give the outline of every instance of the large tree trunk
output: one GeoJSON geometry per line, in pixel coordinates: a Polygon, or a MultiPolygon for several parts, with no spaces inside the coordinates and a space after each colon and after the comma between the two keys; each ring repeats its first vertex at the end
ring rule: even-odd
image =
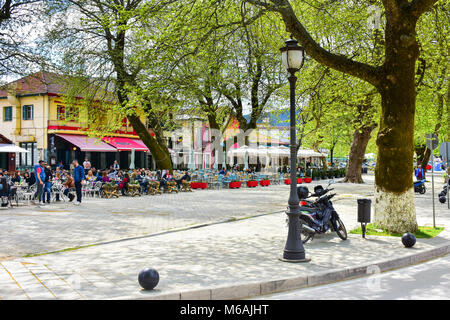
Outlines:
{"type": "Polygon", "coordinates": [[[173,171],[171,158],[167,148],[163,148],[159,142],[150,134],[146,127],[142,122],[138,115],[128,115],[127,117],[136,132],[144,143],[149,149],[155,161],[157,169],[165,169],[171,172],[173,171]]]}
{"type": "Polygon", "coordinates": [[[347,172],[343,182],[356,183],[363,183],[362,174],[362,165],[366,149],[371,136],[372,131],[378,126],[374,123],[372,125],[366,126],[355,130],[351,147],[349,155],[349,162],[347,172]]]}
{"type": "Polygon", "coordinates": [[[415,232],[417,228],[416,216],[414,202],[413,179],[414,129],[415,100],[416,96],[415,79],[415,63],[419,53],[415,30],[415,21],[404,16],[397,12],[391,12],[387,18],[386,35],[386,60],[383,72],[384,78],[378,89],[381,95],[382,106],[381,111],[380,128],[377,139],[378,151],[378,157],[375,172],[375,211],[374,222],[382,228],[392,232],[415,232]]]}

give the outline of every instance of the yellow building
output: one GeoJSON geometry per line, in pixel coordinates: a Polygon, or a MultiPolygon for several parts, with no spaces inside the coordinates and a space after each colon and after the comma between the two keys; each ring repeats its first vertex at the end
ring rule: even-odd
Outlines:
{"type": "Polygon", "coordinates": [[[55,74],[46,72],[39,72],[5,85],[0,91],[0,134],[30,152],[22,154],[16,158],[16,167],[21,168],[32,167],[40,158],[55,166],[61,160],[67,169],[73,159],[78,159],[81,163],[86,156],[95,168],[105,168],[110,166],[114,160],[118,161],[122,168],[128,168],[131,161],[131,153],[134,148],[136,167],[146,167],[151,166],[152,160],[150,153],[126,119],[123,120],[121,128],[115,132],[113,137],[100,139],[88,138],[86,133],[87,125],[81,121],[82,115],[72,107],[67,107],[61,97],[63,89],[59,76],[55,74]]]}

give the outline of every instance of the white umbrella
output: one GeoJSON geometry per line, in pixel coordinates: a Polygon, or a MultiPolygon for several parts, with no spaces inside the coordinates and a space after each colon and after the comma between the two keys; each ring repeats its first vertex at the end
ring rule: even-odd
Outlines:
{"type": "Polygon", "coordinates": [[[324,157],[325,155],[321,153],[315,151],[311,149],[305,149],[301,148],[298,150],[297,157],[301,158],[318,157],[324,157]]]}
{"type": "Polygon", "coordinates": [[[195,170],[194,155],[194,150],[191,149],[190,156],[189,160],[188,167],[190,170],[195,170]]]}
{"type": "Polygon", "coordinates": [[[134,147],[131,151],[131,162],[129,168],[131,169],[135,169],[135,150],[134,147]]]}
{"type": "Polygon", "coordinates": [[[31,152],[27,150],[17,146],[13,144],[0,144],[0,153],[28,153],[31,152]]]}
{"type": "Polygon", "coordinates": [[[249,155],[247,150],[246,150],[244,158],[244,169],[248,170],[249,168],[248,161],[249,163],[249,155]]]}
{"type": "Polygon", "coordinates": [[[268,153],[273,156],[284,157],[289,157],[290,153],[290,149],[286,147],[282,146],[279,146],[277,147],[272,146],[268,148],[268,153]]]}
{"type": "Polygon", "coordinates": [[[214,170],[216,170],[217,172],[218,168],[218,164],[219,160],[218,157],[219,153],[218,155],[218,151],[219,150],[215,149],[214,160],[214,170]]]}
{"type": "Polygon", "coordinates": [[[226,151],[223,151],[223,159],[224,157],[223,161],[222,168],[226,168],[227,159],[227,155],[226,151]]]}
{"type": "Polygon", "coordinates": [[[266,155],[265,155],[266,157],[266,161],[265,168],[267,172],[269,165],[270,167],[270,157],[268,149],[266,149],[266,155]]]}

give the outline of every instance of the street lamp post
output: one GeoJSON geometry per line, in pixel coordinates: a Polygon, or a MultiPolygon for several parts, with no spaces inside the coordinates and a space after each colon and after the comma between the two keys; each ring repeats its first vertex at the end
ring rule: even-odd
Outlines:
{"type": "Polygon", "coordinates": [[[307,262],[311,260],[305,256],[305,250],[301,238],[301,226],[299,217],[300,211],[299,200],[296,187],[297,185],[296,167],[297,159],[296,136],[296,119],[295,96],[295,87],[297,79],[295,74],[302,66],[304,62],[304,48],[298,45],[297,41],[291,38],[285,42],[286,46],[280,49],[282,53],[282,63],[290,74],[288,79],[290,84],[290,172],[290,194],[288,202],[288,207],[286,212],[289,220],[288,235],[284,251],[283,256],[280,260],[288,262],[307,262]]]}

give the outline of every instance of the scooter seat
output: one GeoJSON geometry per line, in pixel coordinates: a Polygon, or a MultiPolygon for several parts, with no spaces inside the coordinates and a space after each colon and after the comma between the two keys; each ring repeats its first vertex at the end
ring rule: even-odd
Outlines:
{"type": "Polygon", "coordinates": [[[300,210],[303,211],[307,211],[313,213],[314,213],[320,210],[321,209],[305,206],[300,206],[300,210]]]}

